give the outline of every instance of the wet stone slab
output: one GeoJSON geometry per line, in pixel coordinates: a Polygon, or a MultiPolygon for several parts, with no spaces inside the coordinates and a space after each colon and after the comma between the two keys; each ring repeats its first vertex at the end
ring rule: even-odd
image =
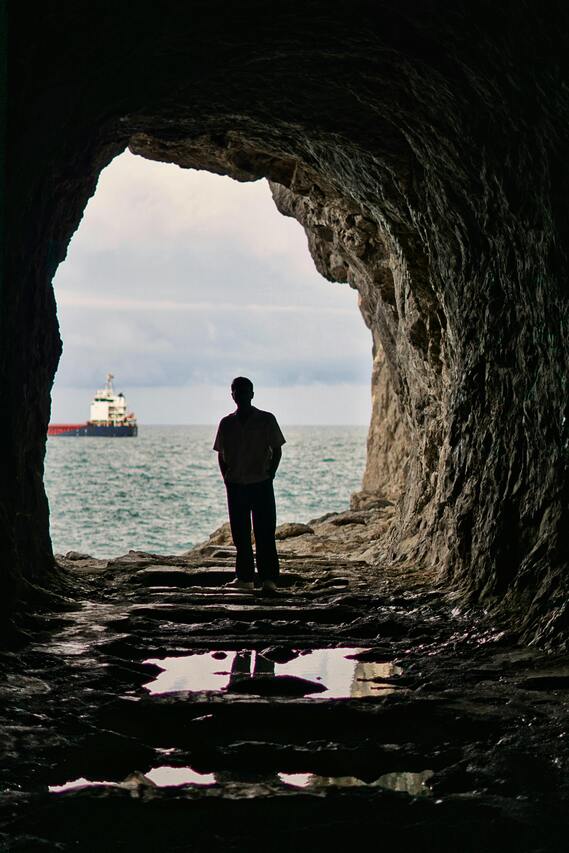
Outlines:
{"type": "Polygon", "coordinates": [[[232,549],[211,548],[185,557],[130,553],[104,567],[71,558],[64,611],[48,605],[41,612],[22,615],[20,645],[0,655],[0,850],[180,850],[229,851],[270,850],[335,850],[362,837],[410,849],[466,851],[564,851],[569,810],[566,684],[569,661],[517,646],[502,629],[487,622],[483,614],[453,610],[435,589],[407,588],[360,561],[297,553],[282,557],[290,572],[277,599],[230,593],[220,584],[232,574],[232,549]]]}

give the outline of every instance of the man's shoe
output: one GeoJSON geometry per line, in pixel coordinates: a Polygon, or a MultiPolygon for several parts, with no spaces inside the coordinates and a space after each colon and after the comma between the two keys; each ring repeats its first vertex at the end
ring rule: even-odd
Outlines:
{"type": "Polygon", "coordinates": [[[223,588],[244,591],[254,591],[254,584],[255,583],[241,580],[238,578],[236,578],[231,581],[225,584],[223,588]]]}
{"type": "Polygon", "coordinates": [[[271,580],[267,580],[262,582],[262,593],[271,595],[274,594],[278,594],[277,586],[275,582],[271,580]]]}

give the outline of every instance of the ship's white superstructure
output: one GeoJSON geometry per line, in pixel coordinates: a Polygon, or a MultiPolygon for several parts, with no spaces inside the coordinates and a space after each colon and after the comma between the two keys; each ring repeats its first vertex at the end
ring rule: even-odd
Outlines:
{"type": "Polygon", "coordinates": [[[134,413],[128,412],[125,398],[122,393],[116,394],[112,385],[113,374],[108,373],[105,387],[97,391],[90,405],[90,419],[85,423],[63,424],[48,424],[48,435],[53,436],[116,437],[135,437],[138,433],[138,425],[134,413]]]}
{"type": "Polygon", "coordinates": [[[110,372],[107,376],[107,380],[105,388],[97,390],[95,396],[90,405],[90,417],[89,422],[95,425],[102,426],[119,426],[128,425],[136,421],[133,413],[127,413],[127,406],[125,397],[122,393],[116,394],[113,387],[112,381],[114,377],[110,372]]]}

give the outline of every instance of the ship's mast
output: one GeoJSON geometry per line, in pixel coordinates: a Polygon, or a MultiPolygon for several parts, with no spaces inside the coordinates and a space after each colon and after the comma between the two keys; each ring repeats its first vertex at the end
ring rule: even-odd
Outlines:
{"type": "Polygon", "coordinates": [[[110,395],[114,395],[114,391],[112,381],[114,379],[114,375],[112,373],[108,373],[107,375],[106,390],[110,395]]]}

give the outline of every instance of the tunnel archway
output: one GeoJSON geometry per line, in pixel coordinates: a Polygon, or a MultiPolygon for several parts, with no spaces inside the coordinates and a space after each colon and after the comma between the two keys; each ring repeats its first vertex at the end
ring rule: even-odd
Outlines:
{"type": "Polygon", "coordinates": [[[512,40],[509,10],[462,2],[449,17],[445,3],[361,4],[327,14],[327,5],[316,1],[303,8],[302,27],[287,4],[269,10],[257,1],[226,10],[221,21],[216,9],[196,0],[193,4],[141,2],[133,17],[126,7],[63,3],[31,13],[26,3],[11,6],[11,130],[9,277],[2,295],[1,362],[9,410],[1,426],[7,464],[0,497],[4,584],[16,598],[28,582],[43,582],[52,567],[42,469],[51,384],[60,351],[51,281],[102,167],[126,146],[144,156],[230,175],[238,180],[268,177],[279,209],[303,223],[317,267],[326,275],[349,280],[360,291],[362,311],[373,332],[377,356],[368,486],[400,491],[399,519],[389,546],[391,559],[430,567],[471,599],[484,600],[511,616],[525,636],[557,641],[567,629],[566,571],[569,548],[567,454],[569,425],[566,388],[568,356],[566,274],[567,221],[567,94],[559,84],[563,71],[563,26],[547,27],[528,12],[512,40]],[[404,483],[392,477],[407,453],[404,483]]]}

